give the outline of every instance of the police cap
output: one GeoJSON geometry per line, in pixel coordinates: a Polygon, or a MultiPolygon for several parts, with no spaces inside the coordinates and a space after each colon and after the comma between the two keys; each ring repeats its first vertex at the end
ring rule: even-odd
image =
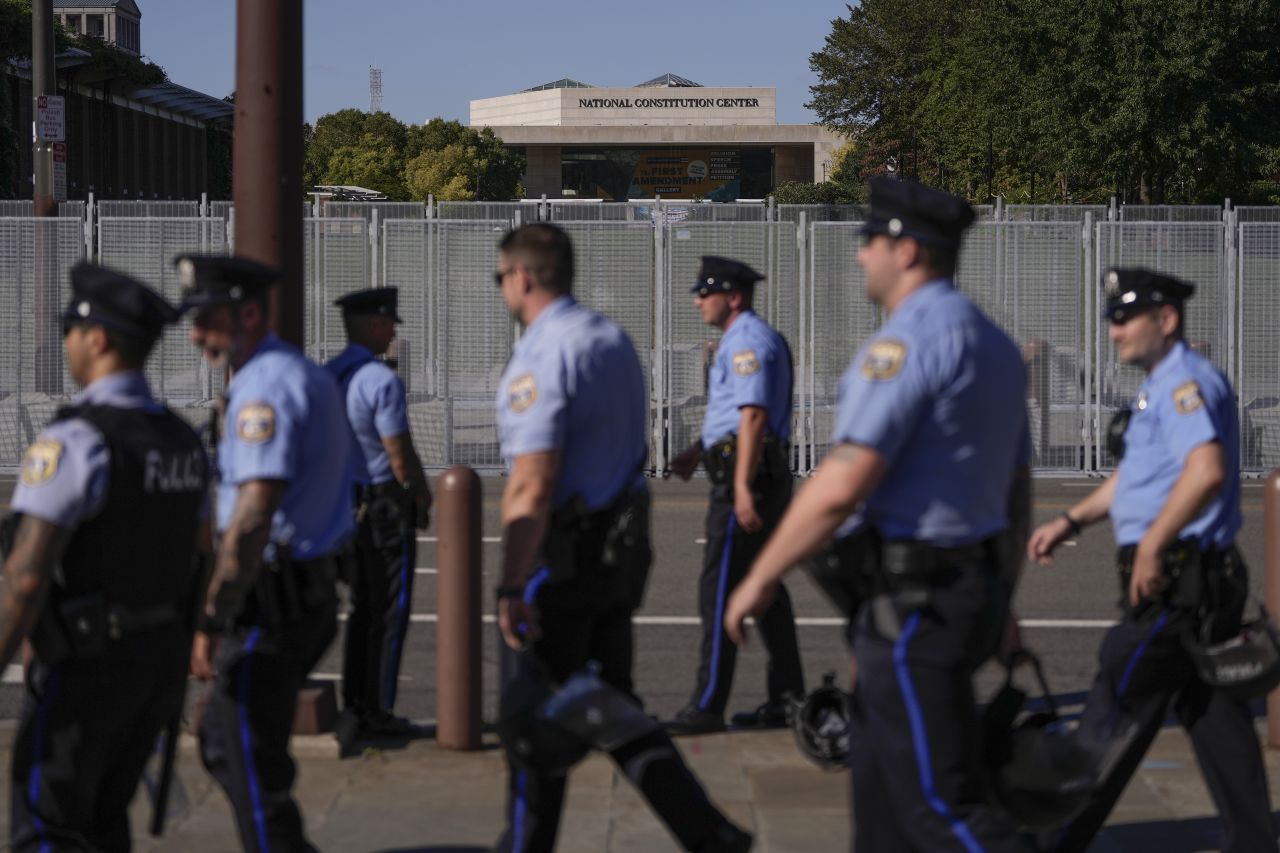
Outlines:
{"type": "Polygon", "coordinates": [[[335,300],[334,304],[342,309],[344,317],[367,315],[391,316],[397,323],[403,322],[397,313],[398,297],[398,289],[394,287],[386,287],[355,291],[335,300]]]}
{"type": "Polygon", "coordinates": [[[1143,268],[1111,268],[1104,276],[1106,299],[1103,318],[1115,322],[1123,322],[1141,312],[1167,304],[1178,307],[1194,293],[1194,286],[1167,275],[1143,268]]]}
{"type": "Polygon", "coordinates": [[[738,288],[748,288],[765,278],[749,266],[741,262],[727,258],[715,256],[702,256],[696,283],[691,287],[691,292],[703,297],[716,293],[726,293],[738,288]]]}
{"type": "Polygon", "coordinates": [[[71,270],[72,298],[63,315],[63,330],[79,324],[100,325],[116,333],[133,339],[150,343],[160,336],[164,326],[178,320],[179,312],[158,294],[138,281],[128,276],[88,262],[81,262],[71,270]]]}
{"type": "Polygon", "coordinates": [[[964,231],[974,222],[975,214],[969,204],[959,197],[907,180],[897,180],[884,177],[876,177],[869,180],[871,194],[869,215],[861,230],[862,235],[885,235],[893,237],[911,237],[923,244],[942,249],[958,250],[964,231]]]}
{"type": "Polygon", "coordinates": [[[233,304],[258,296],[281,279],[280,270],[241,256],[193,255],[179,256],[175,261],[180,283],[183,289],[180,310],[200,309],[221,304],[233,304]]]}

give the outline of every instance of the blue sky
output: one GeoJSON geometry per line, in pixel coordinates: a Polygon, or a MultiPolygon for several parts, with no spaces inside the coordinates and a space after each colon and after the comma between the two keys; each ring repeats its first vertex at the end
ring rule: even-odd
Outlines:
{"type": "MultiPolygon", "coordinates": [[[[808,63],[809,54],[821,48],[834,18],[848,15],[845,0],[642,0],[633,3],[620,0],[344,0],[305,0],[305,114],[308,120],[347,107],[369,108],[368,67],[375,64],[383,69],[384,108],[403,122],[421,122],[436,116],[467,121],[469,100],[512,93],[566,76],[599,86],[628,86],[670,72],[706,85],[776,86],[780,123],[810,123],[817,119],[803,107],[814,79],[808,63]]],[[[172,81],[222,98],[234,89],[235,0],[136,0],[141,11],[144,55],[164,68],[172,81]]]]}

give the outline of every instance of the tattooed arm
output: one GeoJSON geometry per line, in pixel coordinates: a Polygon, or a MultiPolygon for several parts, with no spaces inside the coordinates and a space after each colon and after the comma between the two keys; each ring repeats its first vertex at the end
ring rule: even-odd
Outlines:
{"type": "Polygon", "coordinates": [[[32,516],[24,516],[19,524],[12,549],[5,561],[3,582],[0,586],[0,669],[7,666],[34,625],[44,605],[53,568],[61,560],[72,531],[32,516]]]}
{"type": "Polygon", "coordinates": [[[222,536],[206,598],[205,614],[217,624],[224,624],[235,617],[242,607],[247,593],[256,579],[270,535],[272,518],[282,500],[285,483],[279,480],[251,480],[240,485],[230,521],[222,536]]]}

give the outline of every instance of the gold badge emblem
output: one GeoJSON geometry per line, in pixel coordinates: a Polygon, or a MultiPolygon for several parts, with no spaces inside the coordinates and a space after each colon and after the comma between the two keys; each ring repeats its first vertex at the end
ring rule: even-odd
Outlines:
{"type": "Polygon", "coordinates": [[[60,441],[46,438],[37,440],[29,446],[24,457],[21,468],[21,482],[27,486],[38,486],[50,480],[56,473],[64,448],[60,441]]]}
{"type": "Polygon", "coordinates": [[[1174,390],[1173,397],[1176,410],[1181,414],[1190,414],[1203,406],[1203,400],[1198,383],[1193,380],[1183,384],[1174,390]]]}
{"type": "Polygon", "coordinates": [[[744,350],[733,355],[732,359],[734,371],[741,376],[748,376],[757,373],[760,369],[760,363],[754,350],[744,350]]]}
{"type": "Polygon", "coordinates": [[[532,374],[525,374],[509,382],[508,388],[509,408],[517,414],[522,413],[528,409],[536,402],[538,394],[535,379],[532,374]]]}
{"type": "Polygon", "coordinates": [[[872,342],[861,365],[861,372],[864,378],[875,381],[881,381],[891,379],[899,373],[907,353],[907,346],[897,339],[884,339],[872,342]]]}
{"type": "Polygon", "coordinates": [[[254,445],[266,443],[272,439],[275,433],[276,419],[274,409],[268,404],[264,402],[257,402],[247,404],[240,408],[237,418],[236,433],[239,440],[246,444],[254,445]]]}

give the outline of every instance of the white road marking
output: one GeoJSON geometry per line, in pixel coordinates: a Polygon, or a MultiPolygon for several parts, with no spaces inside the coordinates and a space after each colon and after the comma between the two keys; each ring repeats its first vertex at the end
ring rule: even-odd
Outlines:
{"type": "Polygon", "coordinates": [[[434,568],[415,568],[415,574],[434,575],[438,573],[438,570],[434,568]]]}
{"type": "Polygon", "coordinates": [[[694,543],[697,544],[704,545],[708,542],[706,538],[695,538],[694,543]]]}
{"type": "MultiPolygon", "coordinates": [[[[434,543],[438,542],[438,537],[432,536],[416,536],[418,542],[430,543],[434,543]]],[[[501,537],[487,537],[481,537],[481,541],[484,543],[501,543],[501,537]]]]}
{"type": "MultiPolygon", "coordinates": [[[[1036,629],[1078,629],[1093,630],[1111,627],[1116,624],[1116,620],[1082,619],[1021,619],[1020,627],[1036,629]]],[[[633,616],[633,623],[638,626],[668,627],[691,626],[701,625],[699,616],[653,615],[633,616]]],[[[798,627],[843,627],[846,621],[840,617],[797,617],[795,621],[798,627]]],[[[438,622],[438,613],[413,613],[410,617],[411,622],[432,624],[438,622]]],[[[482,614],[482,621],[486,624],[496,623],[496,617],[492,614],[482,614]]],[[[347,614],[340,614],[339,621],[347,620],[347,614]]],[[[754,624],[753,620],[748,619],[748,624],[754,624]]]]}
{"type": "Polygon", "coordinates": [[[20,684],[24,683],[23,668],[21,664],[9,664],[6,668],[3,674],[3,683],[8,684],[20,684]]]}

